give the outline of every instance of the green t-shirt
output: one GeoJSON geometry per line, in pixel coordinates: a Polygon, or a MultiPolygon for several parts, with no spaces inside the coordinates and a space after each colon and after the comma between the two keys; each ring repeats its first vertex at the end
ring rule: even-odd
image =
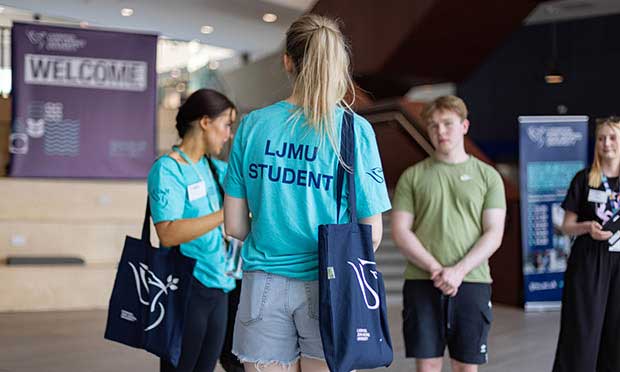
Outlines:
{"type": "MultiPolygon", "coordinates": [[[[496,208],[506,209],[505,193],[502,180],[499,174],[494,168],[470,155],[468,160],[462,163],[454,164],[445,163],[430,157],[407,169],[400,178],[397,185],[393,202],[393,209],[411,213],[415,216],[412,229],[422,244],[438,261],[443,266],[452,266],[461,260],[470,250],[482,234],[482,213],[485,209],[496,208]]],[[[487,260],[466,275],[464,282],[492,283],[487,260]]],[[[405,273],[405,279],[430,279],[430,274],[408,261],[405,273]]]]}

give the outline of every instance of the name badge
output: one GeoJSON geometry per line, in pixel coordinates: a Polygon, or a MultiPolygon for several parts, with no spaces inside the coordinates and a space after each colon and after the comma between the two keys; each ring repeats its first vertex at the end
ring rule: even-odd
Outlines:
{"type": "Polygon", "coordinates": [[[593,189],[589,189],[588,198],[588,202],[602,203],[606,203],[607,199],[607,195],[605,191],[597,190],[593,189]]]}
{"type": "Polygon", "coordinates": [[[188,192],[189,200],[192,201],[199,199],[206,196],[206,186],[204,182],[205,181],[201,181],[199,182],[198,182],[188,186],[188,192]]]}

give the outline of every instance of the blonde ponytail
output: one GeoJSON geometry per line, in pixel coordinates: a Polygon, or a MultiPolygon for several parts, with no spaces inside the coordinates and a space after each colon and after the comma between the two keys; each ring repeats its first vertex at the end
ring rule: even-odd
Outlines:
{"type": "Polygon", "coordinates": [[[326,17],[311,14],[302,16],[291,25],[287,32],[286,43],[286,53],[291,58],[294,65],[294,74],[293,97],[301,110],[293,114],[294,119],[304,114],[308,125],[321,134],[322,139],[326,137],[340,159],[334,114],[337,106],[349,109],[351,104],[344,101],[345,94],[350,91],[354,100],[354,89],[349,69],[350,63],[347,46],[336,22],[326,17]]]}

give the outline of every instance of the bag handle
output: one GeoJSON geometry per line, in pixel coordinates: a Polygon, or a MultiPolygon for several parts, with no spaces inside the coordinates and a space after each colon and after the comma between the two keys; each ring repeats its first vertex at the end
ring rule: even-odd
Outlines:
{"type": "Polygon", "coordinates": [[[347,173],[348,193],[348,204],[350,215],[351,223],[357,223],[356,200],[356,194],[354,174],[354,162],[355,147],[354,118],[352,112],[345,110],[342,122],[340,150],[341,159],[350,167],[350,172],[345,170],[340,161],[338,165],[336,186],[337,200],[337,224],[339,220],[341,205],[344,176],[345,172],[347,173]]]}
{"type": "Polygon", "coordinates": [[[217,186],[219,192],[223,200],[224,196],[224,191],[219,179],[217,171],[210,157],[207,157],[207,161],[213,178],[214,179],[217,186]]]}
{"type": "Polygon", "coordinates": [[[147,194],[147,199],[142,229],[142,241],[149,244],[150,246],[150,238],[151,234],[150,227],[150,220],[151,216],[150,203],[149,197],[147,194]]]}

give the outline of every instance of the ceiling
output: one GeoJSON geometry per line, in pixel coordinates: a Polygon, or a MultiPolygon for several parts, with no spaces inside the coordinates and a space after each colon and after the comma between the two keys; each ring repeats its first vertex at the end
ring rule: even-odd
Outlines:
{"type": "Polygon", "coordinates": [[[21,14],[15,19],[32,18],[33,13],[41,14],[43,21],[69,21],[75,24],[86,22],[93,27],[103,27],[159,34],[168,38],[187,41],[194,40],[211,45],[230,48],[240,53],[247,52],[254,58],[274,52],[281,47],[285,32],[292,21],[312,6],[316,0],[129,0],[0,0],[0,4],[17,9],[6,9],[21,14]],[[274,13],[279,17],[275,23],[267,23],[262,20],[264,13],[274,13]],[[130,8],[134,10],[133,16],[125,17],[120,14],[121,8],[130,8]],[[214,30],[211,34],[203,34],[199,31],[203,25],[213,26],[214,30]]]}
{"type": "Polygon", "coordinates": [[[529,15],[525,21],[526,24],[545,23],[555,21],[562,21],[574,19],[601,16],[620,13],[620,0],[557,0],[555,1],[548,1],[541,4],[529,15]]]}
{"type": "MultiPolygon", "coordinates": [[[[239,53],[248,52],[253,59],[278,51],[281,47],[286,29],[294,19],[314,6],[318,0],[123,0],[0,0],[0,4],[17,9],[11,9],[17,14],[12,19],[31,20],[34,13],[40,14],[43,21],[58,22],[68,21],[72,23],[87,22],[90,26],[122,29],[143,32],[156,33],[169,38],[188,41],[195,40],[208,44],[232,49],[239,53]],[[265,23],[262,19],[263,13],[273,13],[278,15],[278,20],[273,23],[265,23]],[[119,11],[123,8],[133,8],[134,14],[129,17],[122,17],[119,11]],[[214,32],[206,35],[200,32],[200,28],[205,25],[214,26],[214,32]]],[[[525,23],[530,24],[620,13],[620,0],[561,0],[546,2],[537,7],[527,18],[525,23]]]]}

